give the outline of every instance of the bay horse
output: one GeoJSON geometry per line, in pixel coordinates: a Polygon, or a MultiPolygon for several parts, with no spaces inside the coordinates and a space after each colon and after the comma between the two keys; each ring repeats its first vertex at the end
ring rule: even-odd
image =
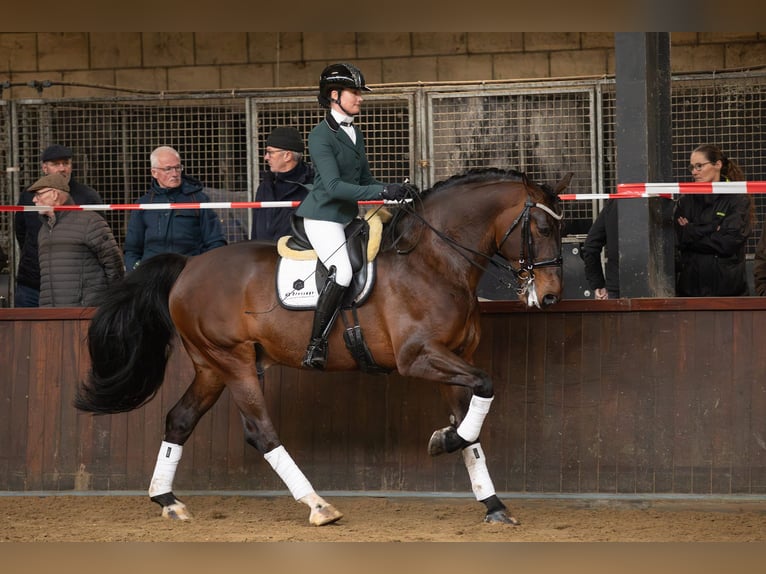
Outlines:
{"type": "MultiPolygon", "coordinates": [[[[498,254],[508,263],[504,269],[516,275],[518,297],[530,307],[546,307],[559,301],[562,292],[561,221],[557,195],[569,185],[571,172],[553,186],[536,184],[519,171],[489,168],[456,175],[392,208],[397,213],[387,227],[377,260],[377,284],[357,312],[367,345],[377,365],[402,375],[437,382],[451,413],[449,425],[434,432],[427,447],[431,455],[461,451],[476,499],[486,506],[485,522],[519,524],[495,492],[478,438],[494,394],[489,375],[472,364],[480,336],[477,286],[490,261],[498,254]]],[[[276,364],[299,368],[310,334],[313,313],[284,309],[278,300],[274,282],[278,256],[273,244],[243,241],[191,257],[167,253],[148,259],[107,292],[89,324],[88,345],[92,367],[78,387],[74,401],[75,408],[102,415],[136,409],[153,398],[163,381],[167,361],[177,332],[194,365],[195,376],[185,393],[166,415],[165,433],[147,494],[162,507],[163,517],[185,520],[191,518],[190,510],[173,493],[173,482],[183,447],[198,422],[227,387],[243,419],[245,441],[260,451],[296,500],[310,507],[309,524],[322,525],[337,521],[343,515],[317,493],[281,443],[267,411],[262,389],[265,369],[276,364]]],[[[342,327],[336,324],[329,337],[328,371],[346,371],[360,368],[343,344],[342,327]]]]}

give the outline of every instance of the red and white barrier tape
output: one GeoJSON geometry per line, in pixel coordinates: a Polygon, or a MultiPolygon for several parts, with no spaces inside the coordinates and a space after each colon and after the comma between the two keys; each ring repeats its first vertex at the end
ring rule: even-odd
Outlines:
{"type": "Polygon", "coordinates": [[[693,182],[671,183],[632,183],[618,184],[616,194],[560,194],[560,200],[578,200],[663,197],[668,198],[674,195],[685,194],[753,194],[766,193],[766,181],[740,181],[736,182],[693,182]]]}
{"type": "MultiPolygon", "coordinates": [[[[755,194],[766,193],[766,181],[746,181],[742,182],[718,182],[700,183],[696,182],[680,183],[632,183],[618,184],[616,194],[560,194],[559,199],[567,201],[606,199],[622,199],[660,197],[670,198],[674,195],[685,194],[755,194]]],[[[205,209],[287,208],[299,206],[300,201],[271,201],[265,202],[256,201],[248,202],[167,203],[145,204],[96,204],[55,206],[53,210],[70,211],[91,210],[100,211],[123,210],[205,209]]],[[[26,205],[0,206],[0,212],[40,211],[52,209],[45,206],[26,205]]],[[[358,201],[359,205],[395,205],[399,202],[379,200],[358,201]]]]}
{"type": "MultiPolygon", "coordinates": [[[[72,205],[46,206],[28,205],[0,206],[0,212],[5,211],[17,212],[24,211],[40,211],[53,209],[57,211],[98,211],[127,210],[131,211],[144,210],[191,209],[232,209],[255,208],[296,208],[301,201],[274,201],[262,202],[256,201],[254,202],[215,202],[193,203],[166,203],[144,204],[94,204],[72,205]]],[[[358,205],[372,205],[399,204],[395,201],[373,200],[358,201],[358,205]]]]}

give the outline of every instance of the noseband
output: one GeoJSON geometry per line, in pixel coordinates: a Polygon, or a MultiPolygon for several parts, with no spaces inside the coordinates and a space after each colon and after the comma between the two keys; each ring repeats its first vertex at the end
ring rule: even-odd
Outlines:
{"type": "Polygon", "coordinates": [[[553,266],[561,267],[563,261],[560,242],[557,256],[549,259],[538,261],[534,261],[533,242],[530,227],[530,219],[531,209],[535,207],[543,210],[557,221],[561,220],[563,216],[556,213],[544,204],[534,202],[528,197],[522,212],[518,215],[504,235],[498,246],[498,252],[513,231],[521,224],[521,246],[517,269],[508,264],[507,270],[513,272],[520,285],[517,290],[521,295],[529,290],[534,281],[534,269],[553,266]]]}

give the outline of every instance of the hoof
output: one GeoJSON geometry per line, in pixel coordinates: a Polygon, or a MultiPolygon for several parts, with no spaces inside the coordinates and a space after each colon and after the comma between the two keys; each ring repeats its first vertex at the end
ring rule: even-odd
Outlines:
{"type": "Polygon", "coordinates": [[[333,505],[325,503],[325,504],[312,507],[309,520],[311,525],[316,526],[322,526],[333,523],[339,520],[343,517],[342,513],[336,509],[333,505]]]}
{"type": "Polygon", "coordinates": [[[452,453],[464,448],[470,444],[457,434],[455,427],[448,426],[441,429],[434,431],[429,441],[428,448],[428,455],[435,456],[445,453],[452,453]]]}
{"type": "Polygon", "coordinates": [[[151,498],[152,501],[158,503],[162,508],[162,517],[173,520],[191,520],[192,517],[184,503],[177,499],[171,491],[151,498]]]}
{"type": "Polygon", "coordinates": [[[484,519],[484,523],[503,524],[508,524],[514,526],[518,526],[522,523],[515,518],[511,516],[509,517],[504,510],[499,510],[489,513],[487,513],[484,519]]]}

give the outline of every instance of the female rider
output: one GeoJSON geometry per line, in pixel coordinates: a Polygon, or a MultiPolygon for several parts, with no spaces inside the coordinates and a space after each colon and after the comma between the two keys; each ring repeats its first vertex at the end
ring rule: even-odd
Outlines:
{"type": "Polygon", "coordinates": [[[338,314],[343,296],[352,279],[352,269],[346,245],[345,228],[359,213],[357,201],[378,199],[401,200],[411,191],[406,184],[384,184],[373,178],[365,153],[364,138],[361,131],[353,123],[355,116],[361,111],[362,93],[370,91],[360,70],[349,63],[336,63],[326,67],[320,75],[318,102],[328,110],[327,116],[308,135],[309,154],[315,173],[313,188],[297,209],[296,214],[304,219],[305,232],[319,259],[329,271],[325,286],[318,286],[319,292],[310,341],[303,362],[303,366],[324,369],[327,355],[327,337],[338,314]]]}

